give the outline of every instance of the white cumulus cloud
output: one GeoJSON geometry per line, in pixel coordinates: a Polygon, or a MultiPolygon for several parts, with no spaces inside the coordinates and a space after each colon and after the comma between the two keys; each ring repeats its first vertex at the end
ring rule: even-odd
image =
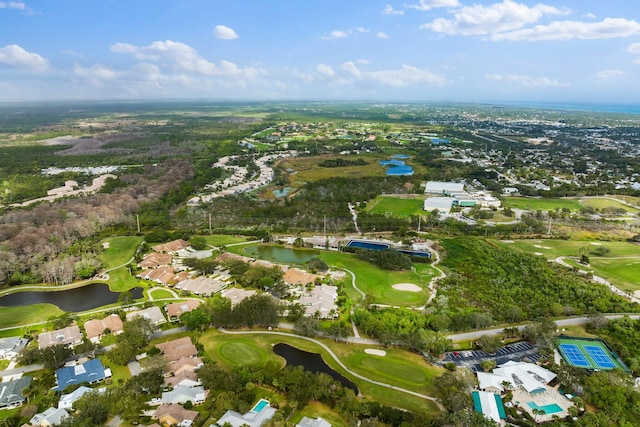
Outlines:
{"type": "Polygon", "coordinates": [[[458,0],[420,0],[418,4],[405,4],[405,7],[413,9],[421,10],[422,11],[426,11],[430,10],[434,8],[451,7],[456,7],[460,4],[458,0]]]}
{"type": "Polygon", "coordinates": [[[166,41],[156,41],[147,46],[137,46],[126,43],[117,43],[110,46],[110,50],[117,53],[132,54],[139,60],[159,62],[178,71],[209,76],[227,76],[253,78],[266,73],[264,70],[253,67],[239,67],[230,61],[222,60],[218,63],[211,62],[199,55],[195,49],[183,43],[168,40],[166,41]]]}
{"type": "Polygon", "coordinates": [[[600,78],[601,79],[607,79],[624,75],[626,74],[626,72],[622,70],[612,69],[607,69],[596,73],[596,77],[600,78]]]}
{"type": "Polygon", "coordinates": [[[515,83],[525,87],[534,89],[552,87],[556,88],[565,87],[569,87],[572,85],[567,82],[562,82],[546,77],[534,77],[526,75],[506,74],[490,74],[485,76],[489,80],[495,81],[515,83]]]}
{"type": "Polygon", "coordinates": [[[376,35],[377,38],[382,39],[388,39],[390,38],[386,33],[382,32],[378,32],[376,35]]]}
{"type": "Polygon", "coordinates": [[[45,71],[49,69],[49,61],[38,54],[29,52],[18,45],[12,44],[4,47],[0,48],[0,65],[4,65],[34,71],[45,71]]]}
{"type": "Polygon", "coordinates": [[[21,2],[4,2],[0,1],[0,9],[9,8],[7,9],[23,10],[27,10],[27,7],[25,3],[21,2]]]}
{"type": "Polygon", "coordinates": [[[215,38],[225,40],[231,40],[236,39],[239,37],[236,32],[232,29],[224,25],[218,25],[214,28],[213,33],[215,38]]]}
{"type": "Polygon", "coordinates": [[[508,41],[531,41],[564,40],[578,39],[585,40],[618,38],[629,37],[635,35],[640,34],[640,23],[622,18],[606,18],[600,22],[562,21],[555,21],[548,25],[539,25],[529,28],[492,35],[491,39],[495,41],[507,40],[508,41]]]}
{"type": "Polygon", "coordinates": [[[114,81],[119,77],[119,73],[101,64],[97,64],[89,68],[84,67],[78,64],[74,64],[73,71],[75,75],[84,79],[94,86],[99,87],[103,86],[107,82],[114,81]]]}
{"type": "Polygon", "coordinates": [[[347,30],[333,30],[327,35],[321,37],[322,40],[328,40],[341,39],[348,38],[355,35],[357,33],[368,33],[369,31],[368,29],[361,27],[352,28],[347,30]]]}
{"type": "Polygon", "coordinates": [[[435,86],[444,86],[447,82],[444,77],[410,65],[404,64],[398,69],[394,70],[363,71],[358,68],[354,62],[349,61],[342,64],[342,69],[358,80],[373,82],[387,86],[396,88],[419,84],[425,84],[435,86]]]}
{"type": "Polygon", "coordinates": [[[336,74],[332,67],[328,65],[324,64],[319,64],[316,66],[316,70],[319,75],[325,78],[330,78],[335,77],[336,74]]]}
{"type": "Polygon", "coordinates": [[[388,4],[387,4],[384,9],[383,14],[388,15],[404,15],[404,11],[400,10],[395,10],[392,5],[388,4]]]}
{"type": "Polygon", "coordinates": [[[453,19],[439,18],[430,23],[424,24],[421,28],[451,35],[485,35],[517,30],[536,22],[545,15],[561,15],[570,13],[569,9],[561,9],[543,4],[537,4],[532,7],[510,0],[503,0],[503,2],[487,6],[481,5],[475,5],[461,8],[455,11],[453,19]]]}

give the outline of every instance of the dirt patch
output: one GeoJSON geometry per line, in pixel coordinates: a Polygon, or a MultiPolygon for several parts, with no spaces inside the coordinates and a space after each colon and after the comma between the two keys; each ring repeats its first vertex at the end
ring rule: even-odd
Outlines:
{"type": "Polygon", "coordinates": [[[363,351],[367,354],[379,356],[386,356],[386,351],[378,349],[372,349],[368,348],[363,351]]]}
{"type": "Polygon", "coordinates": [[[414,292],[421,292],[422,288],[419,286],[415,284],[409,283],[400,283],[398,284],[394,284],[392,287],[397,290],[403,291],[414,292]]]}

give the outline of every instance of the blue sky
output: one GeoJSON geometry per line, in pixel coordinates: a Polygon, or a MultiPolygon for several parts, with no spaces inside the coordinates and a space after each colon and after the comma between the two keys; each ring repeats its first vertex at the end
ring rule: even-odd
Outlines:
{"type": "Polygon", "coordinates": [[[290,99],[402,101],[512,101],[640,103],[640,8],[635,0],[403,0],[96,0],[0,0],[0,101],[115,99],[160,99],[187,98],[255,100],[290,99]]]}

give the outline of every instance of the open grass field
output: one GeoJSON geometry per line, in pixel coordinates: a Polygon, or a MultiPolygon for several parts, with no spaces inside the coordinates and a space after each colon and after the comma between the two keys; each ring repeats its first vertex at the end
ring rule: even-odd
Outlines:
{"type": "Polygon", "coordinates": [[[2,307],[0,310],[0,328],[18,327],[22,325],[45,322],[51,317],[62,315],[63,311],[51,304],[34,304],[29,306],[9,307],[2,307]]]}
{"type": "MultiPolygon", "coordinates": [[[[326,251],[317,256],[330,265],[339,268],[347,268],[355,274],[357,287],[367,294],[372,296],[375,303],[407,307],[422,306],[429,297],[428,285],[431,277],[437,273],[433,268],[427,265],[420,265],[420,274],[413,271],[393,271],[383,270],[368,262],[360,260],[351,254],[326,251]],[[410,292],[393,289],[393,285],[400,283],[413,283],[423,288],[422,292],[410,292]]],[[[350,287],[351,278],[348,274],[347,281],[350,287]]]]}
{"type": "Polygon", "coordinates": [[[246,242],[247,240],[246,238],[232,235],[216,234],[211,235],[206,235],[200,236],[205,238],[207,244],[214,246],[221,246],[231,244],[246,242]]]}
{"type": "MultiPolygon", "coordinates": [[[[271,335],[227,335],[215,330],[209,330],[201,336],[200,341],[209,357],[227,368],[244,364],[243,357],[262,367],[270,360],[284,365],[284,360],[271,351],[272,345],[279,343],[286,343],[305,351],[320,353],[327,364],[333,369],[344,375],[355,383],[363,394],[381,403],[410,410],[425,410],[436,415],[438,410],[433,403],[420,398],[362,381],[352,377],[341,369],[325,351],[314,343],[294,337],[271,335]]],[[[441,374],[442,370],[428,365],[420,356],[398,349],[387,350],[387,356],[372,361],[373,356],[364,353],[365,346],[337,343],[331,340],[322,340],[350,369],[372,379],[427,394],[434,394],[431,379],[441,374]],[[408,374],[402,371],[408,369],[408,374]]]]}
{"type": "Polygon", "coordinates": [[[579,201],[574,199],[543,199],[519,197],[504,197],[505,205],[514,208],[533,211],[540,210],[545,211],[566,208],[573,212],[578,211],[583,207],[579,201]]]}
{"type": "Polygon", "coordinates": [[[609,198],[602,197],[600,198],[586,198],[580,199],[580,203],[585,206],[591,207],[597,209],[622,209],[631,214],[636,214],[640,211],[638,209],[628,206],[616,200],[609,198]]]}
{"type": "Polygon", "coordinates": [[[139,236],[121,236],[107,239],[100,243],[108,243],[109,247],[100,254],[100,260],[104,263],[105,269],[110,269],[126,263],[133,257],[137,248],[142,243],[143,238],[139,236]]]}
{"type": "Polygon", "coordinates": [[[628,292],[635,292],[640,290],[640,251],[637,258],[615,259],[590,257],[590,264],[596,274],[606,279],[622,290],[628,292]]]}
{"type": "Polygon", "coordinates": [[[424,214],[423,207],[423,196],[419,199],[411,199],[383,196],[379,196],[369,202],[365,210],[370,213],[379,214],[389,214],[400,217],[408,217],[412,215],[417,215],[424,214]]]}
{"type": "Polygon", "coordinates": [[[149,292],[151,298],[153,299],[174,298],[173,294],[169,291],[164,289],[154,289],[149,292]]]}

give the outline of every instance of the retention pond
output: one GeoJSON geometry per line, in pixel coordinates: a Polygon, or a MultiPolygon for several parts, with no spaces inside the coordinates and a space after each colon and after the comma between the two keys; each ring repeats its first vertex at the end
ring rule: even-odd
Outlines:
{"type": "Polygon", "coordinates": [[[344,386],[352,390],[355,394],[359,393],[356,385],[351,381],[331,368],[325,363],[320,354],[303,351],[284,343],[278,343],[273,348],[274,353],[284,358],[289,366],[302,366],[305,370],[318,373],[321,372],[330,376],[335,380],[339,382],[344,386]]]}

